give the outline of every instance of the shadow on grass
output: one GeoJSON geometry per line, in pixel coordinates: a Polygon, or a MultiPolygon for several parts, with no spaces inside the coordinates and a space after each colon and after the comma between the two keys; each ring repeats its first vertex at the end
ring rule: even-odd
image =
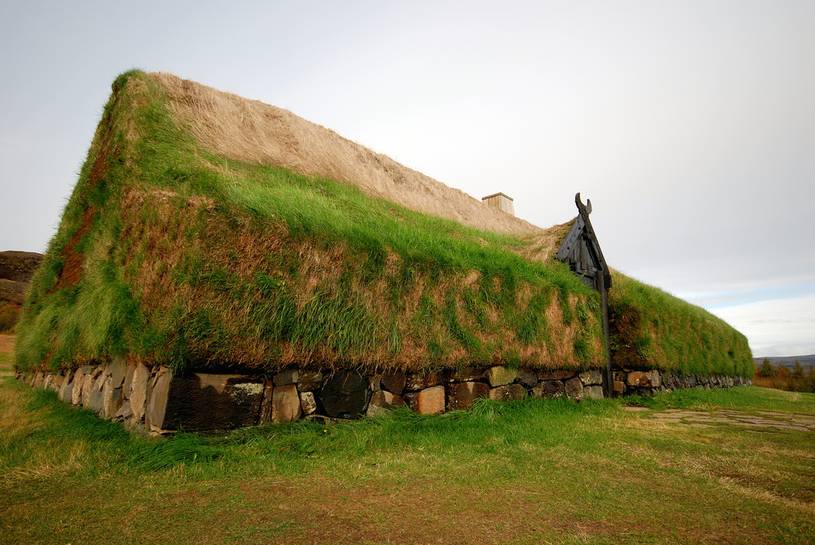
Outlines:
{"type": "Polygon", "coordinates": [[[11,386],[28,411],[36,413],[39,425],[11,441],[0,436],[7,468],[24,464],[32,454],[50,448],[67,450],[73,442],[83,442],[85,466],[91,471],[157,472],[181,466],[222,471],[251,464],[269,464],[284,472],[300,472],[326,462],[337,464],[382,452],[410,451],[445,454],[458,459],[494,454],[504,456],[521,455],[523,448],[509,448],[531,442],[540,447],[567,446],[595,450],[614,438],[597,424],[596,417],[615,415],[623,404],[643,406],[658,410],[668,408],[762,410],[780,410],[815,413],[815,395],[793,394],[746,387],[727,390],[681,390],[649,397],[633,397],[620,400],[592,400],[578,403],[565,399],[532,399],[510,402],[479,400],[470,411],[457,411],[435,416],[421,416],[407,409],[396,410],[382,416],[326,425],[310,421],[251,427],[216,435],[206,435],[180,432],[168,437],[158,438],[127,430],[121,424],[100,419],[93,412],[68,406],[58,400],[54,392],[32,391],[19,384],[11,386]]]}
{"type": "Polygon", "coordinates": [[[109,464],[114,466],[120,464],[127,468],[148,471],[167,469],[178,465],[213,461],[222,455],[220,450],[209,444],[207,438],[194,434],[180,433],[167,440],[149,437],[127,430],[122,424],[101,419],[93,411],[67,406],[59,400],[54,392],[38,390],[29,392],[30,397],[26,403],[26,410],[40,413],[43,425],[33,430],[16,443],[28,443],[19,447],[28,450],[40,443],[65,444],[78,440],[86,442],[91,453],[103,453],[109,464]]]}
{"type": "Polygon", "coordinates": [[[435,416],[421,416],[407,409],[395,410],[382,416],[325,425],[310,421],[244,428],[218,435],[206,435],[180,432],[168,437],[150,437],[128,430],[119,423],[102,420],[90,411],[64,405],[51,391],[19,391],[27,411],[36,412],[40,425],[10,444],[2,438],[10,465],[23,464],[28,455],[51,445],[58,448],[76,441],[85,442],[85,458],[90,468],[148,472],[166,470],[178,466],[205,466],[218,461],[219,471],[232,464],[272,462],[281,471],[300,471],[320,460],[345,460],[384,450],[391,451],[413,449],[430,452],[502,453],[507,447],[523,442],[550,444],[567,443],[573,440],[573,424],[584,417],[604,415],[619,409],[618,402],[608,400],[577,403],[563,399],[546,400],[533,399],[511,402],[479,400],[470,411],[457,411],[435,416]]]}

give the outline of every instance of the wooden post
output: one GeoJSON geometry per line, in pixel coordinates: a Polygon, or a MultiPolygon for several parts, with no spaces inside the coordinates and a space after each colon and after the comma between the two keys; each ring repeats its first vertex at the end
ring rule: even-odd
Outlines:
{"type": "Polygon", "coordinates": [[[597,288],[601,296],[603,331],[603,346],[606,365],[603,382],[604,390],[604,395],[609,398],[613,396],[613,380],[611,366],[611,362],[609,340],[608,297],[607,296],[608,292],[605,283],[605,278],[602,270],[596,277],[597,283],[597,288]]]}

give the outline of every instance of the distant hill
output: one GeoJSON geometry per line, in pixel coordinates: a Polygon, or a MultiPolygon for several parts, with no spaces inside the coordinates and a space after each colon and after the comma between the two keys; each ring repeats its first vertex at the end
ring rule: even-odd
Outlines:
{"type": "MultiPolygon", "coordinates": [[[[809,355],[779,357],[766,357],[773,365],[793,368],[795,364],[795,361],[799,361],[803,367],[810,367],[815,366],[815,354],[811,354],[809,355]]],[[[757,366],[763,364],[764,357],[761,357],[752,359],[757,366]]]]}
{"type": "Polygon", "coordinates": [[[18,251],[2,251],[0,255],[0,332],[11,330],[16,323],[23,303],[28,284],[34,272],[41,262],[44,255],[38,253],[18,251]]]}

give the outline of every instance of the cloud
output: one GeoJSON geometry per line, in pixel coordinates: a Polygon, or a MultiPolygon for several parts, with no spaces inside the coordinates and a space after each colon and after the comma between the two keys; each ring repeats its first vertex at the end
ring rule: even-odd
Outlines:
{"type": "Polygon", "coordinates": [[[815,352],[815,294],[794,298],[772,299],[714,309],[713,313],[725,320],[747,336],[755,357],[811,354],[815,352]]]}

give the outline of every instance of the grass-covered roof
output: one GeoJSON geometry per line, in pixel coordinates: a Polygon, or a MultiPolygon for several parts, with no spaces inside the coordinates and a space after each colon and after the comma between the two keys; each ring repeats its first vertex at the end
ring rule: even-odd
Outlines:
{"type": "Polygon", "coordinates": [[[599,297],[552,256],[570,227],[568,223],[545,230],[491,208],[474,199],[283,110],[165,75],[133,71],[118,77],[58,231],[32,284],[18,329],[17,366],[74,366],[119,357],[183,368],[255,367],[272,370],[291,365],[308,366],[420,369],[498,363],[581,368],[603,365],[599,297]]]}

